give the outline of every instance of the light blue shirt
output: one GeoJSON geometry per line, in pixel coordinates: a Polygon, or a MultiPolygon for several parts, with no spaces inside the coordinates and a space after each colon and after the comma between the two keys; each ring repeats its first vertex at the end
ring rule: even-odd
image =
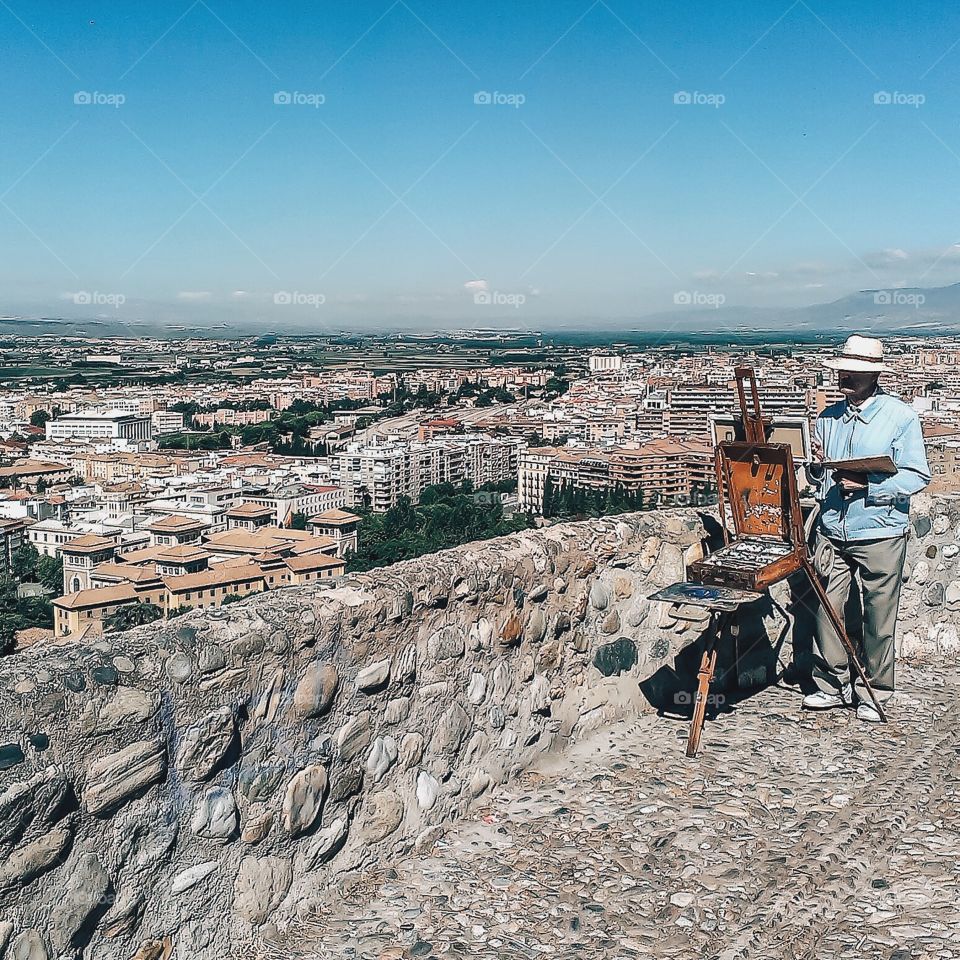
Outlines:
{"type": "Polygon", "coordinates": [[[909,497],[928,485],[931,475],[926,456],[919,418],[910,406],[879,389],[858,409],[844,400],[827,407],[816,421],[815,434],[822,444],[825,460],[841,460],[870,456],[889,455],[899,470],[895,475],[887,477],[868,473],[868,489],[844,496],[833,478],[833,470],[810,466],[808,472],[821,508],[819,526],[829,538],[840,541],[894,538],[904,534],[909,521],[909,497]]]}

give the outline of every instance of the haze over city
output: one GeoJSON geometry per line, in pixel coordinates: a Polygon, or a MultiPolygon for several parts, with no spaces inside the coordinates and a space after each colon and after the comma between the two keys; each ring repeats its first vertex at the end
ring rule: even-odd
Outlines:
{"type": "Polygon", "coordinates": [[[862,3],[706,4],[651,8],[611,2],[489,3],[467,15],[458,4],[263,4],[81,5],[45,1],[25,7],[3,3],[3,139],[0,145],[0,314],[211,327],[224,322],[247,330],[424,329],[510,324],[519,328],[633,324],[640,318],[678,311],[694,327],[714,324],[713,308],[794,308],[827,303],[863,290],[940,287],[958,280],[956,176],[960,167],[960,133],[956,127],[959,15],[941,4],[862,3]]]}

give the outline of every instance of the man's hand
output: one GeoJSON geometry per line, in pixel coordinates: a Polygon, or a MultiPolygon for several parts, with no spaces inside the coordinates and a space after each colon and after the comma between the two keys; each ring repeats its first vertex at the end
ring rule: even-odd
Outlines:
{"type": "Polygon", "coordinates": [[[847,470],[839,469],[834,471],[834,479],[844,495],[850,495],[867,489],[868,479],[866,473],[847,470]]]}
{"type": "Polygon", "coordinates": [[[822,443],[815,434],[811,436],[811,449],[812,457],[815,462],[822,462],[825,458],[824,450],[822,443]]]}

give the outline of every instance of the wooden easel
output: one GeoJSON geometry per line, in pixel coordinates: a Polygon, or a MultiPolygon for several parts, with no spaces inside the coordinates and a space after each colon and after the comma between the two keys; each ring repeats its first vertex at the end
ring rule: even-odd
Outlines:
{"type": "Polygon", "coordinates": [[[767,422],[762,414],[754,370],[748,366],[734,369],[741,411],[744,439],[719,443],[714,455],[724,547],[686,567],[687,581],[654,594],[650,599],[673,599],[668,592],[688,587],[693,598],[712,588],[738,595],[731,606],[730,601],[711,603],[709,598],[687,600],[712,608],[709,636],[701,661],[686,751],[688,758],[697,755],[704,723],[710,688],[716,669],[718,643],[728,626],[735,634],[739,630],[734,618],[739,604],[760,598],[769,587],[802,569],[846,650],[852,666],[884,723],[887,718],[866,676],[840,615],[833,607],[811,561],[804,533],[792,453],[789,445],[767,443],[766,435],[767,422]],[[727,530],[728,509],[733,522],[733,535],[727,530]]]}

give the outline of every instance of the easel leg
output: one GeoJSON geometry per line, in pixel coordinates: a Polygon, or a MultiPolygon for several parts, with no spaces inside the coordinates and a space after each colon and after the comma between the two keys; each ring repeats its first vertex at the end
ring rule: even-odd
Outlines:
{"type": "Polygon", "coordinates": [[[726,618],[719,614],[715,614],[711,623],[711,637],[703,654],[698,675],[698,682],[686,749],[686,757],[695,757],[698,751],[705,718],[710,686],[715,673],[717,658],[717,646],[726,618]]]}
{"type": "Polygon", "coordinates": [[[842,619],[833,606],[823,585],[808,559],[804,564],[804,569],[811,585],[819,601],[825,610],[845,649],[857,675],[862,682],[869,695],[872,702],[883,722],[887,722],[887,718],[881,706],[860,662],[852,643],[848,636],[842,619]]]}

